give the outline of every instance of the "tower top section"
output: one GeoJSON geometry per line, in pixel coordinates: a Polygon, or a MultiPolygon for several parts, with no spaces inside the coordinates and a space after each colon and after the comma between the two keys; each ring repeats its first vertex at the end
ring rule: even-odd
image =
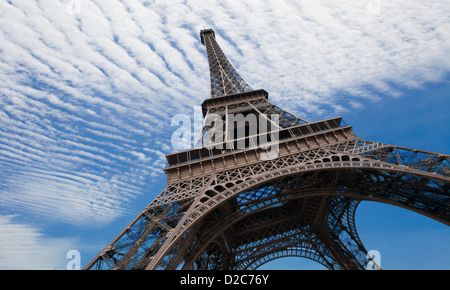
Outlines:
{"type": "Polygon", "coordinates": [[[221,49],[215,39],[215,32],[211,29],[205,29],[200,32],[201,43],[205,45],[209,63],[211,87],[211,98],[251,91],[253,90],[238,73],[221,49]]]}
{"type": "Polygon", "coordinates": [[[213,30],[214,29],[203,29],[205,30],[201,30],[200,35],[202,44],[206,46],[204,39],[204,36],[213,34],[212,35],[215,39],[215,34],[213,30]]]}

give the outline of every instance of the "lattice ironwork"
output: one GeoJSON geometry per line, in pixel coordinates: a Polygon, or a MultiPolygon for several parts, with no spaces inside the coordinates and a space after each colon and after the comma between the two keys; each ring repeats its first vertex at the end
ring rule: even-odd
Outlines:
{"type": "Polygon", "coordinates": [[[238,73],[231,63],[227,58],[215,40],[215,32],[211,29],[201,30],[201,41],[206,47],[208,58],[210,71],[211,93],[211,97],[217,97],[225,95],[234,94],[247,91],[251,91],[252,89],[238,73]]]}
{"type": "MultiPolygon", "coordinates": [[[[87,265],[85,269],[255,269],[268,262],[281,257],[294,256],[311,259],[330,269],[364,269],[367,262],[367,252],[358,236],[355,224],[355,211],[360,202],[366,200],[386,203],[409,209],[450,226],[450,155],[413,149],[360,139],[354,134],[352,127],[341,123],[341,117],[310,123],[289,113],[269,102],[267,93],[262,90],[253,91],[235,71],[218,46],[212,30],[203,30],[201,34],[202,42],[206,45],[211,72],[212,97],[202,104],[204,116],[215,114],[226,122],[228,114],[278,115],[278,138],[276,157],[267,158],[269,148],[249,145],[243,149],[225,145],[222,149],[206,148],[202,144],[190,150],[166,155],[169,166],[165,169],[168,180],[166,188],[107,246],[87,265]]],[[[233,145],[236,139],[224,139],[223,143],[233,145]]]]}

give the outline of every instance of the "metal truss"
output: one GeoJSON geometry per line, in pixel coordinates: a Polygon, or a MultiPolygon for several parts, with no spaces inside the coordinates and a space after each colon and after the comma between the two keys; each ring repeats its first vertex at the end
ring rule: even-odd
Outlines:
{"type": "Polygon", "coordinates": [[[201,32],[201,41],[206,47],[209,62],[211,86],[211,98],[215,97],[232,94],[245,91],[251,91],[252,89],[238,73],[231,63],[227,58],[215,40],[215,32],[211,29],[206,29],[201,32]]]}
{"type": "Polygon", "coordinates": [[[355,207],[362,199],[387,203],[409,209],[450,225],[449,156],[386,145],[358,139],[336,145],[329,149],[319,149],[225,171],[206,178],[190,180],[170,185],[103,251],[89,268],[136,269],[154,268],[163,269],[189,268],[196,269],[251,269],[282,255],[294,255],[314,260],[331,269],[362,269],[367,261],[366,252],[357,235],[354,220],[355,207]],[[201,266],[205,258],[209,261],[216,259],[214,263],[201,266]],[[335,151],[336,147],[346,147],[348,151],[335,151]],[[220,256],[207,254],[220,249],[220,256]],[[361,155],[349,154],[358,149],[361,155]],[[273,221],[270,226],[267,220],[273,221]],[[370,159],[363,155],[371,155],[370,159]]]}
{"type": "Polygon", "coordinates": [[[276,130],[291,128],[300,126],[309,122],[286,111],[275,105],[266,99],[264,95],[259,95],[258,99],[250,98],[245,100],[239,99],[237,103],[233,98],[227,98],[222,101],[219,106],[208,106],[205,115],[205,122],[194,146],[194,148],[198,148],[206,146],[214,146],[208,138],[208,133],[211,133],[212,128],[211,123],[215,125],[214,131],[218,129],[222,132],[220,140],[226,142],[230,140],[230,120],[229,116],[234,116],[238,114],[243,114],[247,115],[251,114],[255,116],[263,116],[267,121],[269,129],[276,130]],[[209,117],[214,116],[213,118],[219,118],[222,125],[218,128],[214,122],[208,122],[209,119],[214,120],[209,117]],[[277,116],[276,120],[269,119],[270,116],[277,116]]]}
{"type": "MultiPolygon", "coordinates": [[[[206,45],[211,69],[211,97],[202,104],[204,117],[215,113],[226,122],[227,114],[278,114],[279,134],[276,156],[267,159],[269,149],[249,144],[244,150],[231,146],[224,149],[204,148],[204,144],[190,150],[167,155],[168,166],[165,170],[168,182],[164,190],[112,241],[84,268],[86,269],[255,269],[268,262],[282,257],[293,256],[311,259],[330,269],[364,269],[368,261],[367,252],[358,236],[355,224],[355,214],[358,204],[365,200],[387,203],[414,211],[450,226],[450,155],[413,149],[360,139],[353,131],[351,126],[342,124],[340,117],[316,122],[308,122],[285,111],[268,101],[268,93],[262,90],[253,91],[239,76],[218,47],[212,30],[201,31],[202,42],[206,45]]],[[[224,139],[224,144],[237,141],[224,139]]]]}

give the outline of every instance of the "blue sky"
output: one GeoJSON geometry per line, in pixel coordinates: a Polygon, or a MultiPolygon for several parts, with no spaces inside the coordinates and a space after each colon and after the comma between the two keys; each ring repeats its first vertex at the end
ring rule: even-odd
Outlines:
{"type": "MultiPolygon", "coordinates": [[[[339,115],[364,139],[449,154],[450,28],[450,8],[445,1],[345,1],[229,1],[197,0],[179,1],[111,0],[0,1],[0,269],[65,268],[67,251],[74,249],[80,251],[82,267],[123,229],[165,186],[165,154],[173,152],[170,141],[171,135],[177,128],[170,126],[171,117],[181,112],[192,115],[194,110],[209,94],[209,73],[205,50],[199,39],[199,31],[205,27],[214,29],[219,44],[245,80],[254,88],[267,89],[271,101],[301,118],[314,121],[339,115]]],[[[450,268],[450,254],[446,250],[450,233],[448,227],[412,213],[385,205],[363,203],[357,211],[358,232],[368,249],[377,249],[381,254],[383,268],[450,268]]],[[[307,262],[289,259],[289,267],[311,267],[307,262]]],[[[274,262],[266,267],[279,268],[274,262]]]]}

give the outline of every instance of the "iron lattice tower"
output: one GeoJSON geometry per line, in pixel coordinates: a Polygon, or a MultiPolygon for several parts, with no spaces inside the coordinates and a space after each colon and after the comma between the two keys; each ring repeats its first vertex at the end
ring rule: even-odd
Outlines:
{"type": "Polygon", "coordinates": [[[213,30],[205,29],[200,32],[201,41],[206,47],[210,69],[211,95],[202,105],[205,121],[212,116],[223,121],[224,135],[214,134],[212,123],[203,125],[201,142],[192,149],[167,155],[168,166],[165,170],[167,181],[165,189],[109,244],[87,265],[84,269],[254,269],[271,260],[289,256],[304,257],[318,262],[330,269],[363,269],[367,263],[367,252],[358,236],[355,225],[355,212],[359,203],[364,200],[380,202],[403,207],[449,225],[450,221],[449,203],[450,155],[430,152],[364,140],[357,137],[350,126],[341,123],[341,117],[314,122],[308,122],[287,112],[268,101],[268,93],[263,90],[253,90],[237,72],[217,44],[213,30]],[[272,142],[276,140],[276,155],[248,130],[251,119],[244,124],[246,135],[238,137],[228,133],[238,132],[236,123],[229,123],[232,114],[255,115],[273,124],[275,129],[259,135],[272,142]]]}

